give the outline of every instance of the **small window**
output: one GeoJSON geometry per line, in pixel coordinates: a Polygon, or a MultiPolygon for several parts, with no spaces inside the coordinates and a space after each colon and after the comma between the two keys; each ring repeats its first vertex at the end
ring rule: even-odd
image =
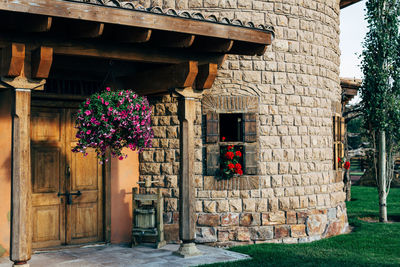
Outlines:
{"type": "Polygon", "coordinates": [[[229,142],[242,142],[243,140],[243,129],[242,125],[243,119],[243,114],[239,113],[235,113],[231,114],[219,114],[220,125],[219,133],[220,131],[220,141],[229,142]]]}

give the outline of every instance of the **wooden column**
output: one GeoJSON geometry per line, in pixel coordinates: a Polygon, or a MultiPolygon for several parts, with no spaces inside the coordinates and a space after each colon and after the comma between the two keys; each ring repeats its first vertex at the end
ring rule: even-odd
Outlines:
{"type": "Polygon", "coordinates": [[[179,233],[182,243],[180,249],[175,253],[180,256],[187,257],[196,256],[201,254],[194,244],[195,236],[195,212],[194,203],[195,199],[194,178],[195,145],[194,134],[194,123],[196,115],[196,102],[202,95],[202,91],[196,91],[189,87],[184,89],[177,89],[176,91],[179,95],[179,104],[180,136],[180,187],[179,210],[179,233]]]}
{"type": "Polygon", "coordinates": [[[12,214],[11,249],[10,258],[14,263],[14,265],[23,265],[28,266],[27,262],[31,257],[31,243],[32,235],[30,227],[31,227],[31,165],[30,142],[30,120],[31,98],[31,89],[15,89],[14,99],[13,122],[12,161],[12,214]]]}

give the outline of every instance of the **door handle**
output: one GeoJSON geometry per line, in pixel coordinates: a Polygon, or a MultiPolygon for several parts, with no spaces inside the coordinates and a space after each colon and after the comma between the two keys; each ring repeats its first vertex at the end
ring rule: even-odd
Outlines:
{"type": "Polygon", "coordinates": [[[66,179],[69,179],[70,177],[71,172],[70,167],[69,165],[66,165],[66,179]]]}
{"type": "Polygon", "coordinates": [[[60,191],[57,195],[58,197],[62,196],[66,196],[67,198],[67,205],[69,205],[73,204],[72,200],[72,196],[78,196],[82,195],[81,191],[79,189],[78,191],[73,193],[68,191],[65,192],[67,193],[60,193],[60,191]]]}

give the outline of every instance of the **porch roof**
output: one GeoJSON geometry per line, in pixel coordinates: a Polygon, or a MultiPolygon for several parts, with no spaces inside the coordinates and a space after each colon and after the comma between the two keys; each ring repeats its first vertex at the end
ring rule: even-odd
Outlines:
{"type": "Polygon", "coordinates": [[[32,54],[32,74],[25,76],[33,79],[73,77],[80,79],[91,77],[95,80],[108,75],[111,60],[115,63],[114,67],[125,88],[135,88],[139,93],[148,94],[166,93],[168,88],[190,87],[193,83],[197,89],[206,89],[211,87],[216,76],[217,67],[222,64],[226,54],[247,55],[263,55],[274,36],[273,27],[212,16],[205,17],[200,13],[178,12],[172,9],[164,10],[158,7],[147,9],[129,2],[114,0],[92,0],[88,1],[74,0],[20,0],[16,1],[0,0],[0,44],[2,61],[0,69],[2,77],[15,77],[21,74],[25,56],[32,54]],[[154,79],[156,74],[158,79],[154,79]]]}
{"type": "Polygon", "coordinates": [[[345,8],[351,5],[361,1],[362,0],[341,0],[340,3],[340,8],[342,8],[340,9],[345,8]]]}

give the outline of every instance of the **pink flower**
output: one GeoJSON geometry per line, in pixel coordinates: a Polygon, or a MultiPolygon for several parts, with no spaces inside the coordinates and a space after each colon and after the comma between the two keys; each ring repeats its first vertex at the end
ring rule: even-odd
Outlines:
{"type": "Polygon", "coordinates": [[[108,92],[111,91],[110,87],[107,87],[106,89],[108,92]]]}
{"type": "Polygon", "coordinates": [[[91,132],[91,130],[87,130],[86,133],[88,136],[91,132]]]}
{"type": "Polygon", "coordinates": [[[121,156],[117,159],[122,160],[125,158],[122,156],[121,156]]]}
{"type": "Polygon", "coordinates": [[[87,110],[86,112],[85,110],[85,114],[88,116],[92,114],[91,110],[87,110]]]}
{"type": "Polygon", "coordinates": [[[109,105],[109,102],[105,102],[104,105],[107,106],[109,105]]]}
{"type": "Polygon", "coordinates": [[[111,107],[110,106],[108,110],[111,111],[114,109],[111,107]]]}

